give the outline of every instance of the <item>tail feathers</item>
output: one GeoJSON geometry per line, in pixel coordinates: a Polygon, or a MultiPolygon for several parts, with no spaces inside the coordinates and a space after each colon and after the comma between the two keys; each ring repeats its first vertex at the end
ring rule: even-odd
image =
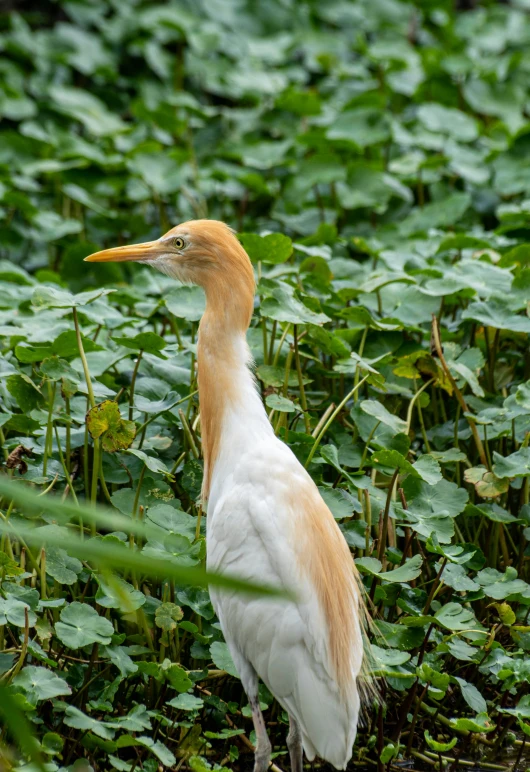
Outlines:
{"type": "Polygon", "coordinates": [[[299,667],[297,675],[294,693],[279,699],[282,705],[297,721],[301,728],[304,750],[309,761],[318,756],[338,769],[345,769],[352,754],[353,744],[355,740],[360,703],[355,683],[346,700],[341,698],[337,684],[330,680],[319,678],[309,667],[299,667]]]}
{"type": "Polygon", "coordinates": [[[363,648],[363,657],[357,680],[357,684],[360,695],[362,720],[369,713],[374,705],[381,705],[383,701],[381,694],[381,677],[375,679],[373,674],[374,666],[374,657],[370,640],[370,634],[379,633],[367,608],[367,594],[366,589],[356,568],[354,574],[356,582],[358,598],[358,615],[362,638],[363,648]]]}

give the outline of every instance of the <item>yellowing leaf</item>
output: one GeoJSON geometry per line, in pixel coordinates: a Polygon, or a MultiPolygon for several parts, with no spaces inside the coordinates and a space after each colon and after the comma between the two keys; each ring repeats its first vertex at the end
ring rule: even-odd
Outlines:
{"type": "Polygon", "coordinates": [[[475,486],[476,491],[479,496],[483,498],[494,498],[506,492],[509,487],[509,482],[508,478],[499,478],[493,473],[488,471],[483,467],[475,467],[465,470],[464,475],[466,482],[471,483],[475,486]]]}
{"type": "Polygon", "coordinates": [[[502,623],[508,626],[513,625],[516,620],[516,616],[515,613],[511,607],[506,601],[502,603],[496,603],[492,604],[496,609],[499,615],[499,617],[502,623]]]}
{"type": "Polygon", "coordinates": [[[136,427],[134,422],[128,420],[122,419],[118,404],[111,400],[107,400],[91,409],[87,415],[87,424],[89,432],[93,439],[97,439],[101,437],[103,450],[110,452],[115,452],[118,450],[124,450],[130,447],[136,435],[136,427]]]}

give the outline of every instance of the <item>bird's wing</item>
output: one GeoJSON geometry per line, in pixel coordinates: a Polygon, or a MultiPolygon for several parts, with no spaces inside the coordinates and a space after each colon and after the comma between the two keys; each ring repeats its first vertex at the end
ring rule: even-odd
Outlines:
{"type": "Polygon", "coordinates": [[[313,482],[288,448],[278,441],[271,453],[268,447],[257,449],[231,472],[220,495],[208,515],[208,564],[210,568],[255,581],[291,589],[296,593],[296,600],[250,598],[228,591],[213,590],[212,598],[228,643],[236,661],[242,657],[250,663],[277,699],[301,724],[306,754],[311,758],[317,754],[342,769],[350,756],[356,730],[359,702],[355,679],[362,661],[362,644],[358,618],[353,564],[346,544],[313,482]],[[339,649],[349,647],[342,664],[349,672],[337,673],[337,658],[333,655],[338,641],[339,649]]]}

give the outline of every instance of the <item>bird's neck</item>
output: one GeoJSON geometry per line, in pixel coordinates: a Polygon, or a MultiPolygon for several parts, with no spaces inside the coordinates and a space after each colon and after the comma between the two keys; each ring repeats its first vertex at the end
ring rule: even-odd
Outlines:
{"type": "Polygon", "coordinates": [[[231,288],[227,295],[225,304],[211,301],[207,290],[207,307],[199,327],[198,350],[198,376],[202,445],[205,465],[202,496],[204,502],[208,499],[213,477],[222,460],[230,464],[233,454],[243,453],[248,445],[254,443],[261,435],[273,432],[249,367],[251,358],[246,339],[246,333],[252,309],[247,303],[233,303],[237,288],[231,288]]]}

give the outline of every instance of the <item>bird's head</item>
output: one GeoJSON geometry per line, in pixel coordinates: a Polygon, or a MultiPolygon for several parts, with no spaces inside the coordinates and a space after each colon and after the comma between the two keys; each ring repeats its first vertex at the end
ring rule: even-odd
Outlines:
{"type": "Polygon", "coordinates": [[[227,309],[244,307],[252,313],[252,303],[255,283],[253,269],[247,254],[230,228],[224,222],[203,219],[184,222],[171,229],[157,240],[148,242],[111,248],[90,255],[84,259],[89,262],[111,262],[134,261],[149,265],[182,282],[195,284],[204,287],[210,306],[227,309]]]}

